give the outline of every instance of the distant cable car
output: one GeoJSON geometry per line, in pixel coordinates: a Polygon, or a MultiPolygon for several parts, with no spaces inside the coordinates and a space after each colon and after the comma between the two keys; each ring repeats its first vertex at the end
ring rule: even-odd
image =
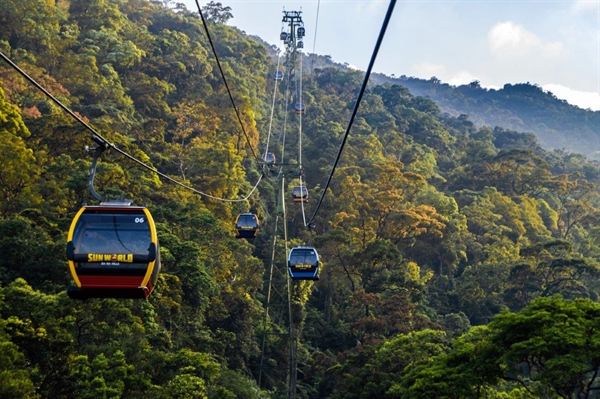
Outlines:
{"type": "Polygon", "coordinates": [[[307,202],[308,196],[308,191],[306,186],[302,186],[298,185],[294,187],[292,191],[292,195],[294,202],[307,202]]]}
{"type": "Polygon", "coordinates": [[[279,70],[278,70],[274,72],[274,80],[279,81],[283,80],[283,71],[279,70]]]}
{"type": "Polygon", "coordinates": [[[299,27],[297,30],[297,35],[300,39],[301,38],[305,36],[305,28],[303,27],[299,27]]]}
{"type": "Polygon", "coordinates": [[[280,40],[284,41],[288,39],[288,35],[287,32],[281,32],[280,35],[280,40]]]}
{"type": "Polygon", "coordinates": [[[303,41],[299,40],[298,42],[297,40],[297,48],[302,49],[303,49],[304,45],[303,47],[303,41]]]}
{"type": "Polygon", "coordinates": [[[303,103],[296,103],[294,107],[296,115],[297,114],[305,114],[306,107],[305,106],[303,103]]]}
{"type": "Polygon", "coordinates": [[[299,246],[291,249],[288,256],[288,272],[292,280],[318,280],[319,260],[318,254],[315,248],[304,246],[299,246]]]}
{"type": "Polygon", "coordinates": [[[236,233],[236,238],[243,238],[252,239],[256,237],[258,233],[259,229],[259,225],[258,220],[255,214],[251,213],[242,213],[237,217],[235,225],[236,233]]]}
{"type": "Polygon", "coordinates": [[[269,152],[264,156],[263,160],[265,163],[272,166],[276,161],[275,153],[269,152]]]}
{"type": "Polygon", "coordinates": [[[126,202],[110,201],[97,206],[83,206],[74,218],[68,234],[67,257],[71,274],[76,285],[67,288],[68,296],[75,299],[98,298],[147,298],[155,287],[161,267],[159,246],[154,222],[148,208],[140,206],[132,206],[126,202]]]}

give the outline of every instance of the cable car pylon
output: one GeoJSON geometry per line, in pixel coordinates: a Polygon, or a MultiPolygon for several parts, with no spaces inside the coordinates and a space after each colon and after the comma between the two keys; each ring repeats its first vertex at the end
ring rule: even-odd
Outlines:
{"type": "Polygon", "coordinates": [[[269,389],[276,388],[276,380],[282,380],[274,375],[284,369],[281,363],[287,360],[287,399],[295,399],[296,385],[296,376],[295,341],[293,324],[291,296],[292,288],[287,269],[286,256],[280,256],[288,253],[288,246],[287,223],[285,201],[285,174],[283,173],[278,177],[279,183],[277,202],[277,211],[274,224],[272,249],[269,270],[265,284],[265,296],[263,324],[263,333],[261,345],[261,356],[258,382],[260,386],[269,389]],[[284,359],[276,355],[283,353],[283,348],[287,343],[288,358],[284,359]],[[272,341],[268,338],[276,336],[287,339],[272,341]],[[283,241],[283,249],[280,242],[283,241]]]}
{"type": "MultiPolygon", "coordinates": [[[[285,170],[283,143],[279,175],[277,175],[278,187],[276,215],[274,223],[270,265],[265,280],[265,295],[260,367],[258,381],[259,387],[282,392],[284,386],[276,384],[287,376],[287,399],[296,398],[297,372],[297,360],[296,355],[298,340],[298,328],[295,328],[292,304],[292,278],[289,267],[289,259],[290,249],[288,243],[285,175],[302,178],[301,151],[299,155],[299,169],[285,170]],[[283,355],[286,346],[289,354],[285,360],[283,355]]],[[[283,20],[284,28],[279,36],[286,48],[285,70],[288,77],[288,83],[295,73],[297,57],[303,47],[305,31],[300,11],[283,11],[283,20]]],[[[301,121],[306,108],[302,101],[301,82],[295,86],[300,90],[294,97],[294,111],[299,117],[299,131],[301,136],[301,121]]],[[[301,188],[300,201],[305,201],[307,197],[307,190],[300,179],[301,188]]],[[[282,80],[284,76],[277,74],[279,63],[274,77],[275,81],[282,80]]],[[[267,163],[268,148],[265,153],[265,163],[267,163]]],[[[287,110],[287,88],[286,90],[286,112],[287,110]]],[[[300,63],[300,80],[302,67],[300,63]]],[[[302,142],[300,137],[299,142],[300,147],[302,142]]]]}

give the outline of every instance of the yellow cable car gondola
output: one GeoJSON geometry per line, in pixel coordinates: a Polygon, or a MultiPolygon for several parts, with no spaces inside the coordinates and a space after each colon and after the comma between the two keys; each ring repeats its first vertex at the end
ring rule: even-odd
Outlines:
{"type": "Polygon", "coordinates": [[[259,225],[257,217],[252,213],[241,213],[236,220],[235,226],[236,234],[236,238],[241,238],[252,239],[256,237],[258,233],[259,229],[259,225]]]}
{"type": "Polygon", "coordinates": [[[95,134],[92,138],[99,146],[92,148],[86,146],[87,151],[94,150],[94,156],[88,179],[88,187],[95,198],[101,201],[100,205],[92,206],[84,205],[75,216],[68,234],[66,251],[70,272],[76,286],[67,287],[67,294],[73,299],[100,298],[147,298],[156,285],[161,266],[159,246],[155,224],[149,210],[144,206],[132,206],[132,200],[116,199],[103,199],[95,190],[93,185],[97,162],[102,152],[110,147],[109,143],[95,134]]]}
{"type": "Polygon", "coordinates": [[[147,298],[155,287],[160,270],[160,253],[155,225],[148,208],[140,206],[132,206],[127,203],[118,203],[113,201],[96,206],[83,206],[74,218],[68,235],[67,254],[70,271],[76,286],[69,286],[67,292],[70,297],[75,299],[98,298],[147,298]]]}

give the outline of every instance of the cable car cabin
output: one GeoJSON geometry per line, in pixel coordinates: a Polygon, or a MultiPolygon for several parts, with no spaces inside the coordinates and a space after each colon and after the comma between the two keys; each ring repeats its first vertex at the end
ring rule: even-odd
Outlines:
{"type": "Polygon", "coordinates": [[[267,164],[272,165],[276,162],[276,158],[274,153],[270,152],[269,152],[264,156],[263,161],[267,164]]]}
{"type": "Polygon", "coordinates": [[[147,298],[155,287],[160,270],[160,254],[155,225],[152,216],[146,207],[108,203],[97,206],[84,206],[76,215],[69,230],[67,246],[67,255],[70,271],[76,286],[69,286],[67,292],[70,297],[75,299],[98,298],[147,298]]]}
{"type": "Polygon", "coordinates": [[[296,103],[294,107],[296,115],[297,114],[305,114],[305,110],[306,108],[304,104],[302,103],[296,103]]]}
{"type": "Polygon", "coordinates": [[[287,32],[281,32],[280,35],[280,40],[284,41],[288,39],[288,35],[287,32]]]}
{"type": "Polygon", "coordinates": [[[293,188],[292,193],[293,201],[296,202],[307,202],[308,196],[308,191],[306,186],[302,186],[298,185],[293,188]]]}
{"type": "Polygon", "coordinates": [[[291,249],[288,256],[288,272],[292,280],[318,280],[319,258],[318,254],[315,248],[303,246],[299,246],[291,249]]]}
{"type": "Polygon", "coordinates": [[[243,213],[237,216],[235,226],[236,234],[236,238],[240,238],[253,239],[257,236],[259,229],[259,224],[256,215],[249,213],[243,213]]]}
{"type": "Polygon", "coordinates": [[[302,49],[303,49],[304,45],[303,46],[303,41],[299,41],[301,40],[297,41],[297,48],[302,49]]]}
{"type": "Polygon", "coordinates": [[[297,36],[300,38],[305,36],[305,28],[303,27],[299,27],[297,30],[297,36]]]}
{"type": "Polygon", "coordinates": [[[274,72],[274,80],[278,81],[282,81],[283,79],[283,71],[279,70],[278,70],[274,72]]]}

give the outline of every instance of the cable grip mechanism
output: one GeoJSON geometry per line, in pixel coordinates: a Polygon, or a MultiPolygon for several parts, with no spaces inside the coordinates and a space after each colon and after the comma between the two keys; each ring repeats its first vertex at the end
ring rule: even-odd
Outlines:
{"type": "Polygon", "coordinates": [[[93,197],[102,202],[104,199],[98,194],[94,188],[94,179],[96,171],[97,163],[98,159],[103,152],[110,147],[107,142],[96,135],[92,135],[92,140],[96,142],[99,145],[95,147],[85,146],[87,152],[94,151],[92,163],[88,177],[88,187],[93,197]]]}

